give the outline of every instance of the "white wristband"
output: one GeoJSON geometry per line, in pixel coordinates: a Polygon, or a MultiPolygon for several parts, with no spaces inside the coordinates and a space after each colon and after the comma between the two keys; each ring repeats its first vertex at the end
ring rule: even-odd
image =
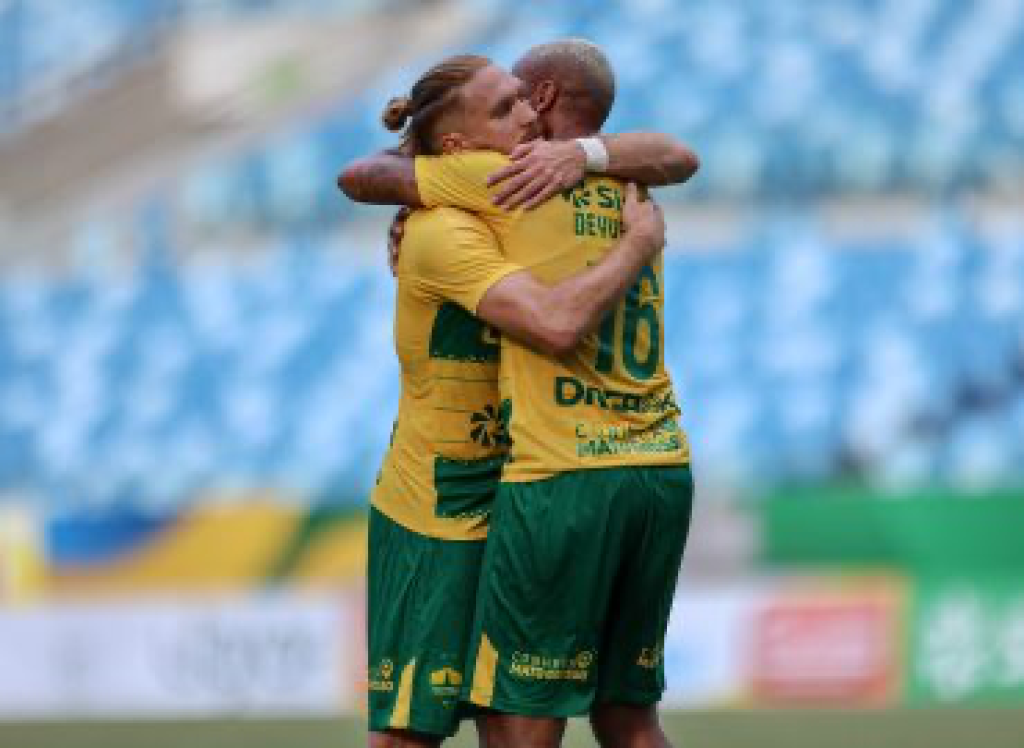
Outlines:
{"type": "Polygon", "coordinates": [[[587,137],[583,138],[578,138],[574,141],[579,144],[586,156],[586,168],[588,172],[598,173],[602,173],[607,171],[609,164],[609,156],[603,141],[596,137],[587,137]]]}

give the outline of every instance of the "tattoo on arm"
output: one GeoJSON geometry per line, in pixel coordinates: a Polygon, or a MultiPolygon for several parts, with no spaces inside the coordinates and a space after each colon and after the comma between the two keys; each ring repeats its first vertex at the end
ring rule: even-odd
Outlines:
{"type": "Polygon", "coordinates": [[[358,160],[346,167],[338,178],[338,186],[349,198],[357,202],[376,204],[403,205],[418,207],[422,206],[416,181],[414,163],[413,159],[391,153],[386,152],[358,160]]]}

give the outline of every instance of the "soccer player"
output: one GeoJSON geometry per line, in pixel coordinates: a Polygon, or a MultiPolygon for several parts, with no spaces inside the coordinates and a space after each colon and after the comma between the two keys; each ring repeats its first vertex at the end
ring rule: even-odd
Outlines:
{"type": "MultiPolygon", "coordinates": [[[[655,709],[664,689],[663,642],[690,520],[693,488],[687,439],[678,423],[679,408],[663,360],[663,276],[660,256],[644,267],[623,302],[574,350],[554,357],[509,337],[502,337],[500,385],[512,443],[495,504],[481,575],[470,652],[472,677],[462,691],[471,703],[492,710],[483,722],[482,733],[489,747],[558,746],[568,716],[588,713],[601,746],[668,746],[655,709]]],[[[350,196],[368,201],[430,206],[452,205],[476,212],[498,236],[506,257],[551,285],[603,258],[621,235],[623,187],[619,181],[593,175],[531,211],[507,211],[494,203],[537,198],[534,176],[557,171],[550,164],[576,160],[598,170],[617,164],[615,138],[596,139],[614,99],[614,78],[604,55],[590,43],[572,40],[534,47],[515,66],[548,137],[565,142],[546,151],[562,155],[546,161],[541,145],[519,150],[527,165],[490,153],[464,153],[412,161],[384,153],[359,163],[346,174],[350,196]],[[516,182],[498,195],[488,182],[495,172],[516,182]]],[[[697,170],[694,157],[682,178],[697,170]]]]}
{"type": "MultiPolygon", "coordinates": [[[[401,366],[402,392],[393,438],[373,493],[369,533],[368,605],[369,655],[368,678],[371,746],[435,746],[458,727],[457,706],[490,507],[508,442],[497,387],[499,344],[489,325],[551,355],[564,355],[596,324],[664,245],[664,224],[653,203],[640,203],[632,187],[625,199],[622,234],[607,257],[558,283],[546,285],[503,256],[492,232],[479,218],[452,208],[418,211],[409,218],[397,267],[395,342],[401,366]]],[[[383,116],[390,130],[407,126],[402,149],[409,153],[433,154],[470,148],[508,151],[536,134],[536,114],[519,95],[519,82],[482,57],[453,57],[429,71],[416,83],[409,98],[393,100],[383,116]]]]}

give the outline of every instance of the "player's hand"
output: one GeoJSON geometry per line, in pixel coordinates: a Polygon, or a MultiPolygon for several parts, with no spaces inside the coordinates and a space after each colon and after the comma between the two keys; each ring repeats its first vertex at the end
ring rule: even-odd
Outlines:
{"type": "Polygon", "coordinates": [[[574,141],[552,142],[537,139],[516,147],[510,155],[511,163],[488,177],[488,186],[502,185],[493,200],[495,205],[507,209],[523,208],[532,209],[560,191],[576,185],[585,176],[586,158],[583,148],[574,141]]]}
{"type": "Polygon", "coordinates": [[[397,276],[397,267],[401,242],[404,236],[405,223],[412,212],[411,208],[407,207],[402,207],[397,212],[390,226],[388,234],[388,262],[389,268],[393,276],[397,276]]]}
{"type": "Polygon", "coordinates": [[[638,188],[635,183],[629,182],[626,188],[626,197],[623,207],[622,216],[624,233],[635,240],[653,257],[664,248],[666,241],[666,227],[662,210],[648,194],[646,200],[641,201],[638,188]]]}

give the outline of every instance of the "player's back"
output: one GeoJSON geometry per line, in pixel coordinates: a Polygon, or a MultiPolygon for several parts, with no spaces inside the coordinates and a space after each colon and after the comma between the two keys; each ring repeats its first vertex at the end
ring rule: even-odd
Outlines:
{"type": "MultiPolygon", "coordinates": [[[[513,444],[502,479],[511,481],[534,480],[569,470],[626,465],[673,465],[689,462],[689,447],[677,420],[679,411],[664,360],[662,263],[660,258],[643,269],[624,300],[614,307],[597,331],[587,335],[574,352],[555,360],[505,338],[502,342],[501,394],[509,404],[509,431],[513,444]]],[[[451,202],[477,211],[496,233],[509,260],[523,266],[544,282],[554,284],[599,261],[620,238],[624,186],[615,179],[588,177],[585,182],[531,211],[502,212],[494,208],[485,186],[486,176],[507,163],[503,156],[476,153],[454,158],[417,160],[417,180],[425,203],[451,202]]]]}
{"type": "Polygon", "coordinates": [[[507,449],[508,437],[499,415],[498,368],[500,345],[496,335],[454,299],[469,305],[484,291],[448,292],[446,283],[458,283],[461,259],[454,257],[460,233],[489,231],[476,217],[448,207],[415,212],[407,222],[398,265],[393,337],[401,368],[401,398],[393,435],[372,500],[374,506],[410,530],[445,539],[477,539],[485,536],[490,502],[507,449]]]}

